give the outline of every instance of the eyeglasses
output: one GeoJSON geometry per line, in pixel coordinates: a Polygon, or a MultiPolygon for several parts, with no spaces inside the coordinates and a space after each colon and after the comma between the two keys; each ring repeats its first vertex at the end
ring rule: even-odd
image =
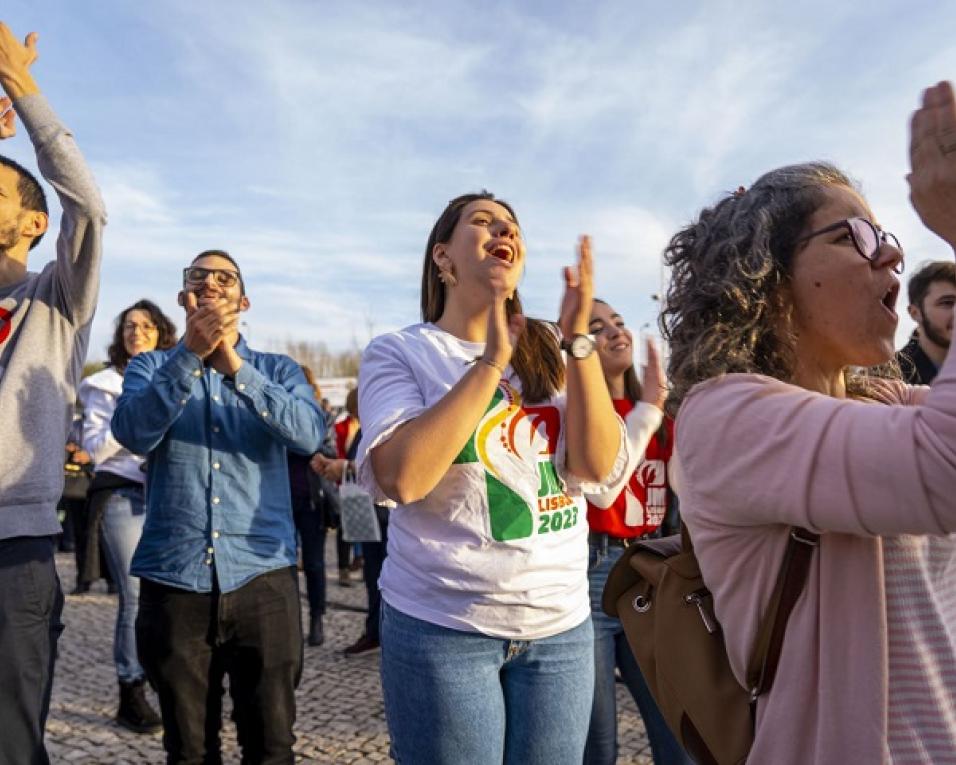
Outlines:
{"type": "Polygon", "coordinates": [[[194,284],[200,284],[206,281],[207,277],[212,273],[219,287],[228,288],[237,284],[241,278],[239,272],[227,269],[209,269],[193,266],[183,269],[183,278],[185,283],[194,284]]]}
{"type": "Polygon", "coordinates": [[[123,331],[127,333],[133,333],[137,330],[140,330],[145,333],[150,333],[157,332],[158,328],[152,324],[138,324],[130,322],[125,322],[122,327],[123,331]]]}
{"type": "Polygon", "coordinates": [[[803,243],[814,237],[843,228],[846,229],[858,253],[870,262],[876,262],[879,258],[881,246],[885,243],[895,247],[899,252],[901,257],[892,270],[899,275],[904,269],[903,249],[895,235],[881,229],[865,218],[855,217],[842,220],[803,236],[797,243],[803,243]]]}

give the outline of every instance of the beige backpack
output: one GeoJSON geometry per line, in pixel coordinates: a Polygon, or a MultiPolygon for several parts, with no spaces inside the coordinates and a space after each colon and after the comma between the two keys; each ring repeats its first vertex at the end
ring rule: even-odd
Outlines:
{"type": "Polygon", "coordinates": [[[698,765],[738,765],[745,762],[753,742],[756,700],[772,686],[789,615],[803,590],[818,535],[793,527],[776,586],[761,623],[747,675],[748,689],[741,687],[731,670],[720,625],[714,615],[711,595],[704,584],[687,529],[682,523],[681,533],[664,538],[637,542],[627,549],[609,574],[601,602],[606,613],[621,620],[626,636],[647,684],[673,734],[698,765]]]}

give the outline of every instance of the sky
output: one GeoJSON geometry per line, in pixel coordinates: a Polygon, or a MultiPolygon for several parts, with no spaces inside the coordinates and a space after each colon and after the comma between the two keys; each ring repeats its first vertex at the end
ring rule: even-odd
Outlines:
{"type": "MultiPolygon", "coordinates": [[[[555,318],[562,291],[561,267],[574,262],[577,236],[589,232],[595,243],[596,294],[612,304],[635,331],[656,331],[657,295],[665,279],[660,256],[669,238],[703,207],[779,165],[816,159],[833,160],[857,180],[882,225],[897,235],[906,250],[908,273],[922,261],[953,257],[943,243],[923,228],[909,204],[906,184],[908,121],[924,86],[956,77],[956,4],[924,2],[816,3],[591,1],[465,2],[186,1],[4,0],[0,16],[18,36],[40,33],[35,79],[76,139],[96,176],[108,209],[101,293],[88,356],[103,360],[118,312],[142,297],[154,299],[182,326],[182,311],[176,304],[182,269],[202,249],[225,248],[240,262],[252,303],[242,328],[252,345],[269,350],[290,339],[323,342],[333,350],[365,345],[370,336],[418,321],[420,274],[428,230],[451,197],[485,188],[514,204],[527,242],[527,270],[520,288],[528,315],[555,318]]],[[[23,131],[0,150],[34,169],[33,151],[23,131]]],[[[53,237],[47,237],[31,256],[31,271],[53,257],[53,237]]],[[[904,315],[897,335],[901,346],[913,325],[904,315]]]]}

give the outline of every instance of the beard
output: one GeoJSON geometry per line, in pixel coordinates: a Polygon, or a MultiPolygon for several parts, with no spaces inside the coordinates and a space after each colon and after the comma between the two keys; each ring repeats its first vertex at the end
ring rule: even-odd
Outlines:
{"type": "Polygon", "coordinates": [[[7,226],[0,228],[0,254],[5,254],[19,242],[20,237],[18,221],[12,222],[7,226]]]}
{"type": "Polygon", "coordinates": [[[948,349],[951,343],[951,339],[946,336],[945,329],[934,325],[931,321],[924,316],[923,321],[920,325],[920,331],[927,340],[939,347],[948,349]]]}

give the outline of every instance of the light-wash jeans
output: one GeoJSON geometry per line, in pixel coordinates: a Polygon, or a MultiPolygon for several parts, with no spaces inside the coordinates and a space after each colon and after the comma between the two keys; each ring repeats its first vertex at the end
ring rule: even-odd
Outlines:
{"type": "Polygon", "coordinates": [[[145,514],[143,489],[132,487],[111,490],[105,506],[102,524],[103,547],[112,577],[118,588],[118,608],[115,629],[113,653],[119,681],[125,683],[133,682],[144,677],[144,672],[138,660],[135,633],[135,622],[138,609],[140,583],[138,577],[130,576],[130,567],[134,551],[141,537],[145,514]]]}
{"type": "Polygon", "coordinates": [[[693,762],[678,743],[665,722],[633,656],[620,621],[605,614],[601,606],[602,594],[610,571],[624,552],[625,547],[591,544],[589,551],[589,577],[594,635],[595,691],[584,761],[587,765],[613,765],[617,759],[617,718],[615,676],[614,671],[617,665],[626,686],[635,700],[645,725],[655,765],[693,765],[693,762]]]}
{"type": "Polygon", "coordinates": [[[445,628],[406,615],[383,602],[381,622],[381,670],[387,720],[392,740],[392,756],[402,765],[581,765],[593,691],[593,637],[590,619],[556,636],[530,641],[509,640],[445,628]]]}

